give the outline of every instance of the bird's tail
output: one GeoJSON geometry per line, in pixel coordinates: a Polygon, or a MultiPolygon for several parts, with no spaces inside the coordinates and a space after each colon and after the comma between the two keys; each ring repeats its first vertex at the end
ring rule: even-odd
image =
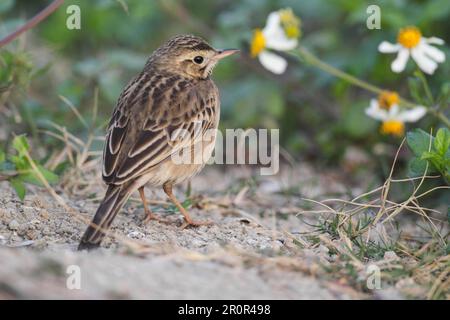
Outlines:
{"type": "Polygon", "coordinates": [[[129,187],[122,185],[109,185],[102,202],[96,212],[90,226],[88,227],[83,236],[78,247],[78,250],[83,250],[85,249],[90,250],[99,247],[105,235],[115,217],[128,199],[131,193],[131,191],[129,187]]]}

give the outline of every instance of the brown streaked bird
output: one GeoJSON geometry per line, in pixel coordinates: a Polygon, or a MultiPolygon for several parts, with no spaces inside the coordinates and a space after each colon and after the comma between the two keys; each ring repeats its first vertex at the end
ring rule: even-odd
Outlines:
{"type": "Polygon", "coordinates": [[[103,155],[103,179],[108,186],[103,200],[96,212],[91,224],[83,235],[78,250],[91,249],[99,246],[115,217],[132,193],[137,190],[140,194],[148,220],[156,218],[147,205],[144,192],[144,185],[160,186],[186,219],[184,225],[201,225],[207,223],[194,221],[173,194],[172,186],[189,179],[200,171],[212,153],[215,141],[215,133],[206,135],[212,129],[217,129],[220,115],[220,105],[218,89],[210,77],[212,71],[218,61],[238,51],[234,49],[219,50],[215,49],[202,39],[191,35],[181,35],[173,38],[156,50],[149,58],[142,72],[127,85],[120,96],[108,126],[103,155]],[[202,153],[200,162],[186,163],[179,163],[172,160],[174,154],[181,153],[195,154],[199,149],[202,153]]]}

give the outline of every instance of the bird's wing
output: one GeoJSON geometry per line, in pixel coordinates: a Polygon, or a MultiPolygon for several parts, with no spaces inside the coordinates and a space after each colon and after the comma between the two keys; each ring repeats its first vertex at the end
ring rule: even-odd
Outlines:
{"type": "Polygon", "coordinates": [[[103,156],[103,178],[107,184],[121,184],[136,178],[182,149],[190,146],[193,140],[198,140],[206,130],[217,126],[217,109],[219,102],[218,91],[214,84],[209,80],[193,84],[186,80],[175,76],[171,77],[151,76],[143,74],[129,84],[120,97],[108,128],[103,156]]]}

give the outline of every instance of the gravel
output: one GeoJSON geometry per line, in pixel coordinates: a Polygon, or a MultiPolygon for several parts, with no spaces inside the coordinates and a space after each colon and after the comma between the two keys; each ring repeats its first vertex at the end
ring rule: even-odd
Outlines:
{"type": "MultiPolygon", "coordinates": [[[[41,299],[75,299],[84,298],[109,299],[113,298],[136,299],[340,299],[360,297],[336,290],[336,285],[315,277],[314,272],[323,258],[309,250],[301,250],[285,231],[305,231],[305,224],[293,214],[283,214],[281,218],[273,214],[273,207],[285,208],[293,204],[278,192],[284,188],[295,186],[299,193],[338,192],[346,189],[334,181],[314,179],[314,187],[292,181],[293,176],[301,177],[304,182],[315,174],[302,167],[295,176],[290,171],[275,177],[265,178],[258,182],[265,188],[257,194],[241,183],[247,179],[252,180],[252,171],[238,168],[227,174],[213,168],[207,168],[200,176],[195,178],[192,186],[196,195],[201,195],[199,204],[189,210],[194,218],[212,220],[214,225],[180,230],[181,216],[170,212],[170,206],[152,204],[157,214],[164,215],[173,223],[152,222],[146,225],[142,223],[144,212],[139,203],[131,200],[117,218],[112,229],[134,243],[138,242],[142,245],[136,250],[115,239],[106,238],[102,249],[91,252],[76,252],[76,247],[86,225],[67,212],[43,189],[31,186],[24,202],[19,201],[7,182],[0,183],[0,257],[0,298],[41,299]],[[80,289],[70,289],[74,270],[80,270],[80,289]]],[[[90,218],[98,206],[96,199],[102,197],[104,186],[96,175],[88,196],[80,194],[75,195],[55,187],[62,198],[83,217],[90,218]]],[[[164,195],[159,191],[147,192],[148,199],[165,201],[164,195]]],[[[322,256],[327,256],[327,251],[319,248],[322,256]]]]}

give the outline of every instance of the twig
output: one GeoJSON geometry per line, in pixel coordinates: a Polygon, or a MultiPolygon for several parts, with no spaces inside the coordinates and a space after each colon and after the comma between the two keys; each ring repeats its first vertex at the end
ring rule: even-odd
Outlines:
{"type": "Polygon", "coordinates": [[[17,30],[4,38],[0,40],[0,47],[2,47],[9,43],[18,37],[23,33],[32,28],[42,21],[55,11],[57,8],[63,4],[64,0],[55,0],[48,6],[30,20],[17,30]]]}

